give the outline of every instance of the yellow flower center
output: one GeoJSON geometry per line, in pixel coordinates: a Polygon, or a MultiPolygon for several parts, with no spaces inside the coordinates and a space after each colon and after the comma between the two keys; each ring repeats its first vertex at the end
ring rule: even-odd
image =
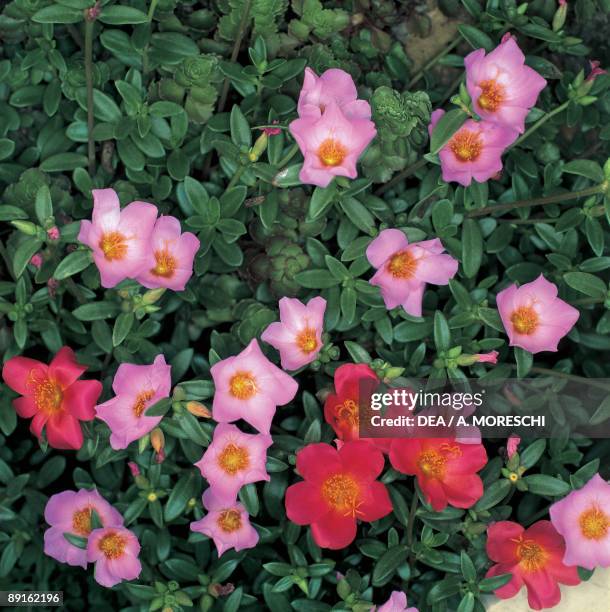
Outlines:
{"type": "Polygon", "coordinates": [[[482,92],[478,100],[479,105],[485,110],[491,112],[497,111],[504,99],[504,88],[494,80],[487,80],[479,83],[479,87],[481,88],[482,92]]]}
{"type": "Polygon", "coordinates": [[[166,249],[155,251],[156,266],[150,271],[153,275],[165,278],[170,278],[173,276],[178,265],[176,258],[166,249]]]}
{"type": "Polygon", "coordinates": [[[250,457],[248,449],[237,445],[233,443],[229,443],[218,455],[218,465],[228,474],[232,476],[248,467],[250,463],[250,457]]]}
{"type": "Polygon", "coordinates": [[[428,477],[440,479],[444,476],[445,471],[446,457],[435,450],[428,450],[423,452],[419,455],[418,464],[423,473],[428,477]]]}
{"type": "Polygon", "coordinates": [[[545,550],[539,544],[532,540],[525,540],[519,539],[517,547],[517,557],[522,568],[531,572],[537,571],[544,567],[548,556],[545,550]]]}
{"type": "Polygon", "coordinates": [[[109,261],[120,260],[124,259],[127,253],[128,248],[126,243],[127,239],[124,235],[117,231],[113,231],[102,234],[99,244],[99,248],[103,251],[105,259],[109,261]]]}
{"type": "Polygon", "coordinates": [[[535,310],[530,306],[524,306],[516,309],[512,314],[510,318],[515,330],[516,331],[521,334],[530,335],[535,331],[539,323],[539,317],[535,310]]]}
{"type": "Polygon", "coordinates": [[[296,343],[297,345],[303,353],[308,354],[314,352],[318,347],[318,342],[316,336],[316,330],[309,327],[307,327],[300,331],[296,338],[296,343]]]}
{"type": "Polygon", "coordinates": [[[127,539],[114,531],[103,536],[100,540],[98,544],[99,549],[103,552],[107,559],[119,559],[123,554],[127,543],[127,539]]]}
{"type": "Polygon", "coordinates": [[[348,425],[351,429],[359,425],[359,412],[357,403],[351,399],[347,399],[341,404],[335,407],[337,421],[342,424],[348,425]]]}
{"type": "Polygon", "coordinates": [[[395,278],[405,280],[411,279],[414,275],[417,268],[417,260],[409,251],[406,250],[397,252],[393,255],[391,257],[387,265],[388,272],[395,278]]]}
{"type": "Polygon", "coordinates": [[[333,509],[353,516],[357,513],[358,501],[360,490],[357,482],[350,476],[346,474],[336,474],[326,479],[322,485],[322,497],[333,509]]]}
{"type": "Polygon", "coordinates": [[[91,525],[92,507],[87,507],[77,511],[73,514],[72,527],[74,532],[79,535],[83,536],[87,536],[90,534],[92,529],[91,525]]]}
{"type": "Polygon", "coordinates": [[[30,374],[31,380],[35,385],[34,394],[34,400],[39,410],[50,415],[58,412],[62,409],[63,395],[62,390],[58,382],[52,379],[46,377],[36,381],[30,374]]]}
{"type": "Polygon", "coordinates": [[[240,529],[242,525],[241,515],[239,511],[234,509],[228,509],[220,512],[217,522],[218,526],[226,533],[231,533],[236,531],[240,529]]]}
{"type": "Polygon", "coordinates": [[[579,518],[579,525],[582,533],[585,538],[595,540],[599,540],[603,538],[607,535],[610,524],[610,517],[596,505],[581,514],[579,518]]]}
{"type": "Polygon", "coordinates": [[[479,133],[466,129],[462,129],[450,140],[449,145],[450,149],[458,160],[462,162],[471,162],[476,160],[479,156],[482,150],[482,141],[479,133]]]}
{"type": "Polygon", "coordinates": [[[153,390],[147,390],[139,393],[137,396],[132,409],[135,416],[139,418],[141,417],[147,407],[147,403],[151,400],[155,393],[153,390]]]}
{"type": "Polygon", "coordinates": [[[256,381],[252,374],[247,372],[239,371],[231,377],[229,385],[231,395],[240,400],[247,400],[252,398],[257,392],[256,381]]]}
{"type": "Polygon", "coordinates": [[[321,143],[318,149],[317,155],[321,163],[326,166],[333,167],[340,165],[344,160],[348,153],[347,148],[340,142],[332,138],[328,138],[321,143]]]}

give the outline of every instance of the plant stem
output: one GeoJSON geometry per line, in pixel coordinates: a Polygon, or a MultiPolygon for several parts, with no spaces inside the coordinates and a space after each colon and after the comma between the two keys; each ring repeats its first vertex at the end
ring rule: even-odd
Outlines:
{"type": "MultiPolygon", "coordinates": [[[[561,371],[548,368],[538,367],[532,367],[530,371],[533,373],[543,374],[582,383],[608,391],[610,387],[609,385],[595,381],[594,379],[582,377],[577,375],[566,373],[561,371]]],[[[516,368],[515,364],[514,368],[516,368]]]]}
{"type": "MultiPolygon", "coordinates": [[[[236,61],[241,45],[244,36],[247,28],[252,0],[246,0],[240,22],[237,36],[235,40],[230,60],[232,64],[236,61]]],[[[225,77],[218,108],[219,113],[223,111],[228,95],[230,83],[229,79],[225,77]]]]}
{"type": "Polygon", "coordinates": [[[542,117],[531,127],[508,147],[507,151],[520,144],[545,123],[551,118],[562,111],[568,107],[569,101],[567,101],[562,104],[553,110],[547,113],[542,117]]]}
{"type": "Polygon", "coordinates": [[[279,161],[277,165],[280,169],[284,167],[292,158],[297,152],[299,148],[297,143],[294,143],[285,156],[279,161]]]}
{"type": "Polygon", "coordinates": [[[85,19],[85,67],[87,100],[87,115],[88,149],[88,170],[91,177],[95,174],[95,167],[96,163],[95,156],[95,144],[93,135],[94,123],[93,81],[93,77],[92,73],[93,67],[93,35],[94,21],[89,19],[85,19]]]}
{"type": "Polygon", "coordinates": [[[226,188],[226,191],[230,190],[230,189],[236,185],[245,170],[245,166],[240,166],[234,174],[226,188]]]}
{"type": "Polygon", "coordinates": [[[426,70],[430,69],[433,66],[441,59],[457,46],[462,40],[460,36],[457,34],[455,39],[438,53],[421,68],[413,77],[408,84],[407,89],[411,89],[411,87],[417,83],[423,76],[426,70]]]}
{"type": "Polygon", "coordinates": [[[559,194],[533,199],[520,200],[515,202],[486,207],[472,211],[466,216],[471,217],[476,217],[503,211],[519,208],[557,203],[607,192],[609,186],[607,180],[606,182],[575,192],[566,192],[559,194]]]}
{"type": "Polygon", "coordinates": [[[416,491],[414,491],[409,513],[407,527],[407,541],[409,546],[411,546],[413,541],[413,531],[415,519],[418,503],[418,496],[416,491]]]}
{"type": "Polygon", "coordinates": [[[147,16],[148,18],[148,23],[152,22],[152,21],[156,7],[158,3],[158,0],[151,0],[147,16]]]}
{"type": "Polygon", "coordinates": [[[400,172],[395,176],[388,182],[375,190],[374,195],[378,196],[382,194],[386,191],[418,170],[422,167],[427,163],[426,159],[422,157],[417,161],[412,164],[400,172]]]}

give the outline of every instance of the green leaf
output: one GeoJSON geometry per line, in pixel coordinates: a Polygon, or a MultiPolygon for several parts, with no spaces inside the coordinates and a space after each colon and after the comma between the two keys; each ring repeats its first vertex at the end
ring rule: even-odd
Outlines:
{"type": "Polygon", "coordinates": [[[541,474],[532,474],[523,478],[523,480],[527,485],[529,491],[534,494],[552,496],[558,496],[567,494],[570,490],[570,485],[564,481],[558,478],[541,474]]]}
{"type": "Polygon", "coordinates": [[[134,8],[126,6],[111,6],[103,8],[98,18],[103,23],[111,25],[142,24],[148,22],[148,17],[144,12],[134,8]]]}
{"type": "Polygon", "coordinates": [[[430,154],[436,154],[441,149],[459,128],[463,125],[468,116],[465,112],[460,109],[453,109],[442,116],[432,132],[430,148],[430,154]]]}
{"type": "Polygon", "coordinates": [[[564,281],[571,287],[576,290],[589,296],[602,299],[606,297],[608,289],[605,283],[598,277],[592,274],[583,272],[568,272],[563,275],[564,281]]]}
{"type": "Polygon", "coordinates": [[[434,339],[436,348],[438,352],[445,351],[450,348],[451,340],[451,334],[446,319],[441,311],[436,310],[434,317],[434,339]]]}
{"type": "Polygon", "coordinates": [[[74,153],[60,153],[49,157],[40,164],[40,169],[46,172],[64,172],[71,171],[77,168],[84,167],[87,165],[88,161],[85,155],[74,153]]]}
{"type": "Polygon", "coordinates": [[[145,416],[153,417],[160,416],[164,416],[168,411],[172,404],[172,398],[162,398],[150,406],[145,412],[145,416]]]}
{"type": "Polygon", "coordinates": [[[479,223],[473,219],[466,219],[463,224],[462,239],[462,265],[466,278],[474,278],[477,274],[481,265],[483,252],[483,241],[479,223]]]}
{"type": "Polygon", "coordinates": [[[542,456],[546,448],[546,439],[539,439],[529,445],[526,449],[519,453],[521,466],[529,469],[534,466],[542,456]]]}
{"type": "Polygon", "coordinates": [[[514,348],[515,357],[517,365],[517,376],[521,378],[525,377],[529,372],[533,364],[533,354],[519,347],[514,348]]]}
{"type": "Polygon", "coordinates": [[[43,8],[35,13],[31,18],[35,22],[44,24],[48,23],[53,24],[71,24],[83,21],[84,18],[82,10],[67,7],[56,4],[43,8]]]}
{"type": "Polygon", "coordinates": [[[335,278],[328,270],[320,269],[311,269],[299,273],[294,276],[294,280],[303,287],[308,288],[315,288],[320,289],[332,287],[337,285],[341,282],[335,278]]]}
{"type": "Polygon", "coordinates": [[[9,158],[13,153],[15,149],[15,144],[12,140],[4,138],[0,138],[0,161],[9,158]]]}
{"type": "Polygon", "coordinates": [[[73,311],[73,315],[80,321],[92,321],[114,317],[119,312],[119,306],[117,303],[104,301],[81,305],[73,311]]]}
{"type": "Polygon", "coordinates": [[[56,280],[63,280],[86,269],[93,262],[91,251],[87,250],[77,250],[67,255],[58,265],[53,275],[56,280]]]}
{"type": "Polygon", "coordinates": [[[183,475],[173,487],[164,508],[164,518],[166,522],[170,522],[179,517],[183,512],[187,503],[196,493],[197,479],[196,474],[190,470],[187,474],[183,475]]]}
{"type": "Polygon", "coordinates": [[[361,346],[357,343],[352,341],[345,341],[344,344],[347,350],[355,363],[363,363],[370,364],[372,360],[371,355],[361,346]]]}
{"type": "Polygon", "coordinates": [[[115,321],[112,334],[112,345],[115,347],[119,346],[125,339],[131,330],[135,319],[133,312],[125,312],[120,314],[119,314],[115,321]]]}
{"type": "Polygon", "coordinates": [[[509,583],[513,578],[512,574],[508,573],[506,574],[502,574],[495,576],[482,579],[479,583],[479,589],[484,592],[489,592],[494,591],[509,583]]]}
{"type": "Polygon", "coordinates": [[[582,176],[588,178],[596,183],[601,183],[605,180],[604,173],[600,165],[595,161],[583,159],[571,161],[565,164],[562,169],[562,172],[582,176]]]}
{"type": "Polygon", "coordinates": [[[315,220],[323,216],[332,205],[337,192],[336,181],[332,181],[327,188],[316,187],[313,192],[310,202],[308,213],[308,219],[315,220]]]}
{"type": "Polygon", "coordinates": [[[503,478],[496,481],[486,488],[482,497],[477,502],[474,507],[475,512],[481,512],[489,509],[495,506],[504,499],[511,487],[510,483],[507,479],[503,478]]]}
{"type": "Polygon", "coordinates": [[[64,538],[71,544],[81,549],[86,549],[88,540],[85,538],[68,532],[64,532],[64,538]]]}
{"type": "Polygon", "coordinates": [[[608,395],[600,404],[590,418],[589,423],[594,426],[603,423],[610,418],[610,395],[608,395]]]}
{"type": "Polygon", "coordinates": [[[345,197],[340,200],[340,205],[348,219],[357,227],[368,235],[374,235],[375,231],[375,220],[373,216],[365,206],[360,201],[353,197],[345,197]]]}
{"type": "Polygon", "coordinates": [[[458,29],[463,38],[475,49],[483,48],[488,52],[494,49],[495,45],[491,38],[486,34],[484,32],[473,26],[465,24],[458,25],[458,29]]]}
{"type": "Polygon", "coordinates": [[[231,138],[234,144],[239,147],[250,147],[252,142],[252,134],[247,120],[238,105],[234,105],[231,111],[230,118],[230,128],[231,138]]]}
{"type": "Polygon", "coordinates": [[[13,257],[13,271],[16,278],[19,278],[23,273],[27,265],[30,261],[32,257],[42,246],[42,242],[29,236],[27,239],[23,240],[16,250],[13,257]]]}
{"type": "Polygon", "coordinates": [[[376,587],[385,585],[391,580],[398,567],[406,561],[408,554],[408,548],[402,544],[391,548],[383,554],[375,564],[372,575],[372,585],[376,587]]]}

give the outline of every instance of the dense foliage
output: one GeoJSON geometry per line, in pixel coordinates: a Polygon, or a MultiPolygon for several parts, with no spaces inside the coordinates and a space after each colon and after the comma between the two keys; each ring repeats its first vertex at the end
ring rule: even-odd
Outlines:
{"type": "MultiPolygon", "coordinates": [[[[102,419],[83,421],[84,443],[79,450],[59,450],[32,435],[11,404],[18,394],[0,385],[0,591],[16,588],[62,590],[69,610],[249,610],[367,610],[401,589],[420,611],[483,610],[485,596],[506,583],[506,575],[484,578],[492,562],[486,554],[487,527],[493,521],[512,520],[526,527],[547,515],[548,507],[599,472],[608,479],[609,441],[582,439],[521,440],[518,453],[505,454],[506,440],[485,440],[488,460],[481,473],[485,494],[471,507],[434,510],[412,478],[386,464],[380,479],[389,492],[393,511],[377,521],[360,523],[355,541],[343,550],[320,549],[308,528],[286,519],[285,490],[302,479],[295,472],[295,453],[309,443],[332,443],[336,436],[323,411],[338,366],[366,362],[380,379],[538,376],[610,378],[610,302],[608,288],[610,77],[601,70],[608,62],[609,0],[536,0],[518,5],[514,0],[427,1],[196,0],[12,0],[0,13],[0,351],[4,362],[21,354],[47,364],[66,345],[87,368],[84,379],[102,381],[101,402],[113,398],[112,383],[119,364],[151,364],[161,352],[171,367],[171,398],[156,402],[148,414],[161,417],[158,428],[120,451],[110,446],[110,429],[102,419]],[[211,366],[240,352],[278,318],[278,298],[326,298],[323,347],[314,362],[294,373],[298,394],[274,414],[266,465],[271,480],[245,483],[238,495],[260,537],[255,548],[218,555],[211,539],[188,528],[205,514],[200,496],[208,484],[195,466],[213,438],[211,366]],[[526,121],[525,131],[503,156],[503,171],[488,181],[464,186],[442,180],[438,153],[472,110],[464,78],[464,57],[474,49],[493,50],[508,31],[514,35],[532,68],[548,81],[526,121]],[[77,239],[82,221],[92,219],[92,189],[114,188],[123,206],[135,201],[151,202],[199,239],[193,274],[184,291],[144,287],[133,278],[104,289],[90,249],[77,239]],[[336,177],[327,188],[303,183],[299,176],[303,160],[287,124],[294,120],[306,66],[320,74],[332,67],[348,71],[371,108],[377,135],[358,162],[359,178],[336,177]],[[141,543],[139,579],[108,589],[96,584],[91,571],[61,564],[43,554],[44,509],[53,493],[94,487],[119,512],[141,543]],[[460,266],[449,285],[428,287],[421,316],[385,306],[365,252],[373,239],[388,228],[403,230],[411,242],[438,239],[460,266]],[[495,296],[509,285],[533,282],[541,273],[558,287],[561,298],[579,310],[581,316],[555,352],[532,353],[509,345],[495,296]],[[441,106],[448,111],[429,138],[430,113],[441,106]],[[498,350],[498,364],[490,367],[473,356],[498,350]],[[439,42],[438,31],[455,33],[439,42]]],[[[610,417],[610,403],[605,402],[593,417],[596,424],[610,417]]],[[[260,341],[266,356],[279,366],[277,351],[260,341]]]]}

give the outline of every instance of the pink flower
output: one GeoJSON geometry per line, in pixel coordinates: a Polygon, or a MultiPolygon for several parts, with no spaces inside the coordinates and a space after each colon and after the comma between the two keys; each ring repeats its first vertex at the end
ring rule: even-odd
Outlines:
{"type": "Polygon", "coordinates": [[[291,370],[296,370],[310,363],[316,359],[322,347],[322,336],[324,315],[326,307],[326,300],[321,297],[312,298],[306,306],[296,298],[282,297],[279,302],[280,318],[281,322],[271,323],[261,335],[261,339],[270,344],[280,351],[282,369],[291,370]]]}
{"type": "MultiPolygon", "coordinates": [[[[443,147],[439,152],[443,180],[447,182],[454,181],[464,186],[469,186],[473,178],[478,182],[485,182],[502,170],[501,156],[504,151],[517,137],[518,133],[513,129],[484,121],[477,122],[469,118],[443,147]]],[[[445,111],[438,109],[432,113],[429,128],[430,134],[445,111]]]]}
{"type": "Polygon", "coordinates": [[[77,492],[67,490],[50,497],[44,511],[45,520],[51,527],[44,532],[44,553],[62,563],[87,568],[87,556],[86,551],[72,544],[63,536],[65,532],[79,537],[88,538],[92,530],[92,512],[95,511],[104,527],[119,527],[123,525],[123,517],[95,490],[81,489],[77,492]]]}
{"type": "Polygon", "coordinates": [[[525,129],[525,118],[536,102],[539,94],[546,85],[546,80],[531,68],[525,65],[525,57],[512,36],[486,55],[485,49],[477,49],[465,57],[464,62],[466,70],[466,84],[476,112],[483,120],[523,133],[525,129]]]}
{"type": "Polygon", "coordinates": [[[215,428],[212,442],[206,450],[199,462],[195,464],[214,489],[215,494],[225,500],[234,499],[240,488],[246,484],[263,480],[268,482],[270,478],[266,470],[266,451],[272,443],[271,436],[263,434],[246,434],[240,431],[236,426],[227,424],[220,424],[215,428]]]}
{"type": "Polygon", "coordinates": [[[204,506],[208,510],[208,514],[201,519],[190,524],[191,530],[199,532],[213,539],[220,557],[223,553],[232,548],[236,551],[252,548],[256,545],[259,539],[259,535],[250,523],[248,514],[243,505],[235,500],[229,500],[217,495],[213,488],[209,488],[204,493],[202,498],[204,506]]]}
{"type": "Polygon", "coordinates": [[[443,254],[444,248],[439,238],[410,244],[404,233],[397,229],[388,229],[382,231],[368,246],[366,252],[367,260],[378,270],[368,282],[381,288],[381,294],[388,310],[401,305],[406,312],[414,316],[422,316],[422,302],[426,283],[445,285],[457,272],[458,262],[448,254],[443,254]]]}
{"type": "Polygon", "coordinates": [[[507,453],[509,460],[514,456],[518,449],[518,446],[521,441],[520,437],[516,435],[511,435],[507,440],[507,453]]]}
{"type": "Polygon", "coordinates": [[[157,206],[143,202],[133,202],[121,210],[119,200],[115,191],[111,189],[92,190],[94,203],[92,221],[82,220],[78,240],[92,249],[94,261],[100,272],[102,286],[110,289],[126,278],[133,278],[140,274],[149,261],[151,236],[157,214],[157,206]]]}
{"type": "Polygon", "coordinates": [[[495,350],[490,352],[481,354],[476,354],[477,362],[484,363],[497,364],[497,360],[499,353],[495,350]]]}
{"type": "Polygon", "coordinates": [[[319,77],[309,68],[305,69],[303,86],[300,93],[297,110],[300,118],[310,117],[317,119],[322,115],[331,104],[337,105],[348,119],[364,119],[369,120],[371,116],[371,108],[367,101],[357,99],[357,88],[350,74],[340,69],[328,69],[319,77]]]}
{"type": "Polygon", "coordinates": [[[405,593],[401,591],[393,591],[391,594],[390,599],[384,604],[376,608],[376,612],[418,612],[418,610],[414,607],[407,608],[407,597],[405,593]]]}
{"type": "Polygon", "coordinates": [[[586,79],[587,82],[593,81],[599,76],[603,74],[607,74],[607,70],[600,68],[600,62],[597,60],[590,60],[589,62],[591,70],[589,74],[586,79]]]}
{"type": "Polygon", "coordinates": [[[549,510],[551,521],[556,530],[564,537],[566,544],[566,551],[562,561],[567,565],[575,565],[590,569],[597,567],[610,567],[610,485],[597,473],[580,489],[573,491],[566,497],[552,505],[549,510]]]}
{"type": "MultiPolygon", "coordinates": [[[[267,128],[263,128],[263,130],[264,134],[268,136],[273,136],[281,134],[282,131],[281,128],[273,128],[265,127],[267,128]]],[[[279,122],[278,120],[275,120],[271,123],[276,124],[280,123],[279,122]]]]}
{"type": "Polygon", "coordinates": [[[510,340],[510,345],[520,347],[532,353],[544,351],[556,351],[558,343],[571,329],[579,318],[579,311],[557,297],[558,291],[556,285],[548,281],[541,275],[535,281],[525,284],[518,288],[513,284],[499,293],[496,298],[499,313],[510,340]]]}
{"type": "Polygon", "coordinates": [[[47,236],[52,240],[58,240],[60,237],[60,230],[55,226],[54,226],[47,230],[47,236]]]}
{"type": "Polygon", "coordinates": [[[42,255],[40,253],[36,253],[31,257],[30,262],[33,266],[39,269],[42,265],[43,261],[42,255]]]}
{"type": "Polygon", "coordinates": [[[123,527],[106,527],[91,531],[87,547],[87,561],[95,563],[94,578],[100,585],[110,588],[124,580],[131,580],[137,578],[141,572],[141,564],[138,558],[140,547],[139,541],[133,532],[123,527]]]}
{"type": "Polygon", "coordinates": [[[112,387],[115,394],[114,398],[96,407],[97,417],[108,425],[111,430],[110,443],[113,449],[117,450],[126,448],[133,441],[139,439],[156,427],[161,420],[162,416],[148,416],[144,414],[146,409],[161,399],[169,397],[171,386],[171,366],[167,365],[163,355],[158,355],[152,365],[121,364],[118,368],[113,381],[112,387]]]}
{"type": "Polygon", "coordinates": [[[255,338],[241,353],[223,360],[212,366],[210,371],[215,385],[215,392],[212,408],[213,418],[220,423],[233,422],[242,418],[261,433],[269,433],[272,420],[278,405],[285,405],[293,399],[298,389],[298,384],[294,379],[272,363],[264,356],[255,338]]]}
{"type": "Polygon", "coordinates": [[[162,287],[178,291],[183,291],[193,272],[193,261],[201,243],[195,235],[189,232],[181,233],[180,221],[172,216],[162,216],[156,221],[149,244],[149,259],[143,270],[137,275],[136,280],[145,287],[151,289],[162,287]]]}
{"type": "Polygon", "coordinates": [[[335,102],[331,101],[319,119],[309,116],[297,119],[290,123],[289,130],[297,142],[304,157],[304,163],[299,175],[301,182],[326,188],[334,176],[345,176],[352,179],[357,177],[356,163],[362,153],[376,134],[374,123],[367,119],[348,119],[335,102]]]}

